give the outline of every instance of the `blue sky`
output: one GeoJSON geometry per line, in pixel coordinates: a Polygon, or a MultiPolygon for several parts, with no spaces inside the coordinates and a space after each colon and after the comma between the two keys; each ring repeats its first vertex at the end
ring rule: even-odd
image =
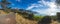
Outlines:
{"type": "Polygon", "coordinates": [[[60,8],[57,8],[57,6],[55,2],[55,0],[9,0],[7,1],[11,2],[10,8],[11,7],[16,8],[29,10],[38,12],[39,14],[48,15],[55,15],[57,14],[55,13],[60,11],[60,8]]]}
{"type": "Polygon", "coordinates": [[[12,7],[16,7],[25,9],[29,6],[34,3],[38,3],[36,2],[40,0],[7,0],[12,3],[12,7]]]}

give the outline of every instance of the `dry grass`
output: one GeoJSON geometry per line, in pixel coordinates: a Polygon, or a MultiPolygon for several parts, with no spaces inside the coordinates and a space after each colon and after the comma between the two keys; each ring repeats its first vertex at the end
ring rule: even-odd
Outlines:
{"type": "Polygon", "coordinates": [[[31,20],[26,19],[21,16],[23,15],[16,14],[16,20],[18,24],[37,24],[37,21],[31,20]]]}
{"type": "Polygon", "coordinates": [[[53,21],[53,19],[51,24],[59,24],[58,21],[53,21]]]}
{"type": "Polygon", "coordinates": [[[8,14],[2,10],[0,10],[0,14],[8,14]]]}

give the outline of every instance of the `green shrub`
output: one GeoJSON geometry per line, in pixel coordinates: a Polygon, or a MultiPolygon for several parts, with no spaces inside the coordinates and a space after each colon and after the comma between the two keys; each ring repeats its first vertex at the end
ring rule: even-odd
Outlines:
{"type": "Polygon", "coordinates": [[[34,19],[37,20],[41,20],[44,16],[34,16],[34,19]]]}

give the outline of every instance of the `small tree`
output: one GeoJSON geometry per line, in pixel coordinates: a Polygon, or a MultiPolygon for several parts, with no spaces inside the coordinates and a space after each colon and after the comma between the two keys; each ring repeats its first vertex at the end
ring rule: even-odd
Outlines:
{"type": "Polygon", "coordinates": [[[60,5],[60,0],[57,0],[55,1],[58,6],[60,5]]]}
{"type": "Polygon", "coordinates": [[[28,15],[28,18],[32,20],[34,16],[34,14],[32,13],[28,15]]]}
{"type": "Polygon", "coordinates": [[[4,9],[6,11],[8,7],[7,5],[11,4],[6,0],[2,0],[0,3],[2,7],[2,9],[4,9]]]}
{"type": "Polygon", "coordinates": [[[57,12],[57,19],[59,23],[60,21],[60,12],[57,12]]]}
{"type": "Polygon", "coordinates": [[[38,24],[50,24],[51,22],[51,18],[48,16],[43,17],[40,21],[39,19],[38,24]]]}

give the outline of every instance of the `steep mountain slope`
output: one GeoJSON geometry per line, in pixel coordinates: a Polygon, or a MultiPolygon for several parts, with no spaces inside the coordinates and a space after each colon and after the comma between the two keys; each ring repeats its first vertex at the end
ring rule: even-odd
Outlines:
{"type": "MultiPolygon", "coordinates": [[[[37,24],[37,21],[26,19],[23,17],[22,18],[23,15],[16,13],[15,12],[16,18],[16,20],[17,24],[37,24]]],[[[2,10],[0,10],[0,15],[3,15],[6,14],[4,15],[8,14],[8,13],[2,10]]]]}

